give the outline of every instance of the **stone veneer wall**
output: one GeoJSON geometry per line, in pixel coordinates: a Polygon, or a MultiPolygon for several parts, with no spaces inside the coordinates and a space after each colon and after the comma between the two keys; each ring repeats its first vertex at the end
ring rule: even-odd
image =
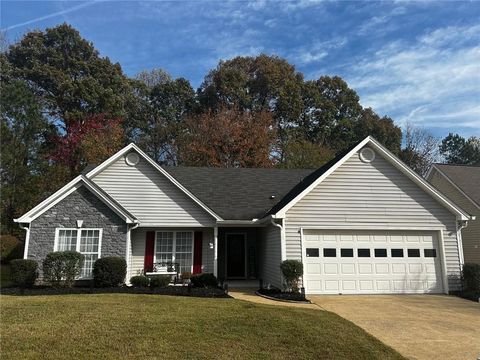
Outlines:
{"type": "Polygon", "coordinates": [[[30,226],[30,236],[28,252],[28,258],[37,260],[41,270],[41,265],[47,254],[54,250],[55,232],[55,228],[77,228],[76,220],[83,220],[83,228],[103,228],[103,232],[101,248],[101,257],[110,256],[118,256],[125,257],[126,251],[126,240],[127,226],[124,220],[115,213],[109,207],[86,188],[82,186],[64,199],[48,210],[32,222],[30,226]]]}

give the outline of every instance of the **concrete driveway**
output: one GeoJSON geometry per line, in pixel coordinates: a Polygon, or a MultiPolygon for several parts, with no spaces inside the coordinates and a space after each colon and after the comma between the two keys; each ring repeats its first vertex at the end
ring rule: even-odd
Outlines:
{"type": "Polygon", "coordinates": [[[318,296],[308,296],[310,300],[326,310],[334,312],[351,321],[396,350],[406,357],[413,359],[465,359],[474,360],[480,357],[480,304],[452,296],[438,295],[367,295],[354,296],[342,295],[328,296],[320,295],[318,296]]]}

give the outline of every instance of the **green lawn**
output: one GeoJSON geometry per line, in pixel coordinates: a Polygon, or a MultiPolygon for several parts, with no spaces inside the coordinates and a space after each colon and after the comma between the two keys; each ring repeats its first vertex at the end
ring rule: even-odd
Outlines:
{"type": "Polygon", "coordinates": [[[332,313],[323,311],[261,305],[230,299],[207,299],[150,295],[114,294],[96,295],[28,296],[0,296],[1,322],[1,359],[52,358],[167,358],[198,359],[212,358],[262,359],[401,359],[400,355],[355,325],[332,313]]]}

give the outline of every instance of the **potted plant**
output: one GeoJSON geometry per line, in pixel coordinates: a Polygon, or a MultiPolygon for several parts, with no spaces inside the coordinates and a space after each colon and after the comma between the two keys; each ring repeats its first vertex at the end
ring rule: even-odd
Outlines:
{"type": "Polygon", "coordinates": [[[182,272],[181,275],[182,284],[185,285],[189,283],[192,275],[192,273],[187,271],[186,272],[182,272]]]}

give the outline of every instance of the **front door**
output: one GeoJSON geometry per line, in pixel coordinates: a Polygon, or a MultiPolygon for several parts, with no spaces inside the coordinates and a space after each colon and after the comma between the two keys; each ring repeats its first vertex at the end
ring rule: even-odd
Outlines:
{"type": "Polygon", "coordinates": [[[226,234],[226,274],[227,278],[245,278],[245,264],[246,260],[245,253],[245,234],[226,234]]]}

